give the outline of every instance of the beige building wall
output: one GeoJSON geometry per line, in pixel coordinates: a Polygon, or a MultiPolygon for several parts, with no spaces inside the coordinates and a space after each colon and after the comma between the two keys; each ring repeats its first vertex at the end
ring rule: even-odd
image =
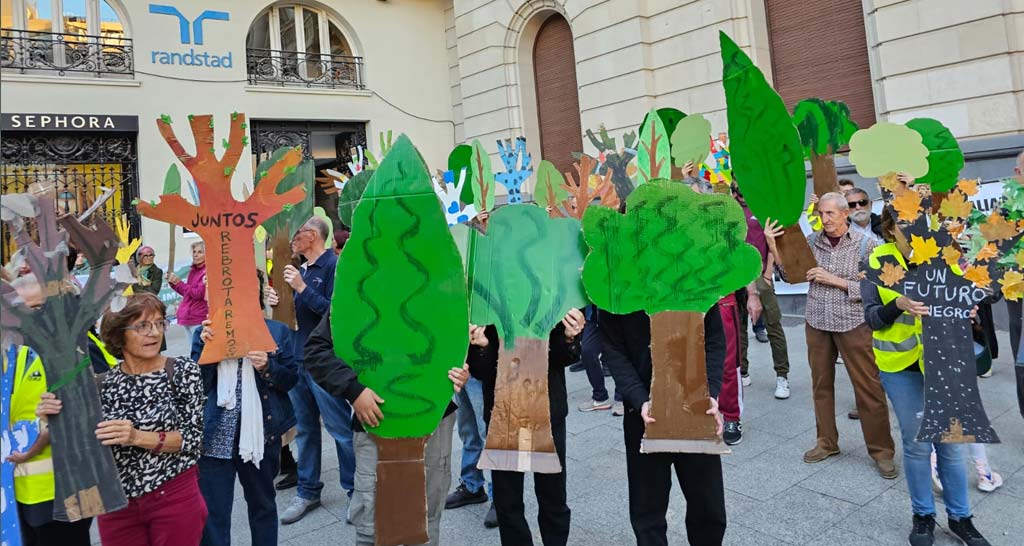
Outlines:
{"type": "Polygon", "coordinates": [[[864,0],[865,17],[874,79],[876,109],[880,117],[901,123],[914,117],[932,117],[941,121],[960,139],[1024,134],[1024,0],[864,0]]]}

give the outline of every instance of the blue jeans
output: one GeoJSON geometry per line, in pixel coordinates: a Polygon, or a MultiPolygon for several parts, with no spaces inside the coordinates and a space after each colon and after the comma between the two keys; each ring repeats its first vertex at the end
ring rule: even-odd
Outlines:
{"type": "Polygon", "coordinates": [[[898,421],[902,438],[904,471],[911,499],[913,513],[917,515],[935,515],[935,504],[932,490],[930,457],[933,445],[937,455],[938,476],[943,487],[943,499],[949,517],[960,519],[971,515],[968,494],[966,463],[966,444],[916,442],[915,438],[922,421],[924,406],[924,374],[914,371],[902,371],[896,373],[880,372],[881,383],[889,398],[898,421]]]}
{"type": "Polygon", "coordinates": [[[265,451],[259,467],[241,460],[236,449],[232,460],[202,456],[199,461],[199,485],[209,513],[202,537],[201,546],[230,546],[232,542],[230,537],[235,477],[237,473],[245,497],[253,546],[276,546],[278,542],[278,522],[274,482],[279,469],[281,444],[279,440],[265,445],[265,451]]]}
{"type": "Polygon", "coordinates": [[[298,486],[297,496],[307,500],[318,500],[324,485],[320,480],[321,464],[321,416],[325,428],[335,441],[339,463],[341,487],[351,494],[353,487],[355,461],[352,443],[352,410],[347,401],[333,397],[317,384],[300,364],[299,377],[295,386],[288,392],[297,421],[297,431],[296,440],[298,452],[297,462],[298,486]]]}
{"type": "MultiPolygon", "coordinates": [[[[470,378],[461,391],[455,395],[457,407],[456,413],[457,431],[463,445],[462,451],[460,481],[468,491],[475,493],[479,491],[486,481],[483,471],[476,467],[485,444],[486,432],[486,426],[484,420],[483,385],[477,378],[470,378]]],[[[493,486],[489,483],[488,494],[493,495],[493,486]]]]}
{"type": "MultiPolygon", "coordinates": [[[[597,321],[587,320],[582,335],[581,359],[592,389],[592,399],[601,403],[608,399],[608,392],[605,386],[605,378],[602,367],[601,360],[602,342],[600,330],[597,321]]],[[[616,401],[622,401],[622,396],[616,388],[614,395],[616,401]]]]}

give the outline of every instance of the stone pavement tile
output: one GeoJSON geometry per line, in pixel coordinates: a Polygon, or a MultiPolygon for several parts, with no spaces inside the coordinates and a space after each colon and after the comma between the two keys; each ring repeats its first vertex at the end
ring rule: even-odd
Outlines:
{"type": "Polygon", "coordinates": [[[997,490],[998,492],[1024,500],[1024,468],[1011,475],[1003,474],[1004,482],[1003,487],[997,490]]]}
{"type": "Polygon", "coordinates": [[[912,512],[908,495],[894,487],[887,490],[866,505],[857,509],[839,522],[835,527],[867,538],[874,544],[882,546],[905,546],[912,521],[912,512]]]}
{"type": "Polygon", "coordinates": [[[749,509],[736,511],[732,516],[732,520],[739,524],[787,542],[803,544],[822,534],[823,530],[832,527],[845,516],[858,509],[857,505],[812,491],[799,486],[795,486],[772,498],[757,504],[749,509]]]}
{"type": "MultiPolygon", "coordinates": [[[[304,518],[297,522],[289,525],[280,525],[279,540],[285,541],[314,531],[335,523],[339,521],[338,515],[333,511],[326,508],[340,504],[344,507],[343,501],[331,495],[331,489],[337,490],[341,488],[325,488],[322,497],[322,506],[307,513],[304,518]]],[[[277,503],[279,516],[284,511],[296,494],[296,489],[293,488],[285,492],[279,492],[277,496],[277,503]]],[[[244,504],[235,503],[235,510],[244,513],[244,504]]],[[[233,521],[236,521],[233,513],[233,521]]],[[[233,530],[238,527],[233,526],[233,530]]]]}
{"type": "Polygon", "coordinates": [[[1022,542],[1021,538],[1022,526],[1024,526],[1024,503],[1018,498],[1004,494],[998,491],[988,495],[972,510],[976,528],[995,546],[1019,546],[1022,542]]]}
{"type": "Polygon", "coordinates": [[[839,458],[833,457],[815,464],[804,463],[802,459],[803,452],[810,447],[811,443],[798,443],[791,441],[776,446],[749,460],[737,465],[730,465],[724,472],[725,488],[761,500],[767,500],[789,489],[801,481],[817,473],[827,471],[839,458]]]}
{"type": "MultiPolygon", "coordinates": [[[[285,544],[292,546],[338,546],[348,544],[354,544],[355,540],[355,528],[342,522],[336,522],[301,535],[290,537],[285,544]]],[[[244,544],[239,542],[233,540],[233,544],[244,544]]],[[[286,539],[281,535],[280,540],[284,541],[286,539]]]]}
{"type": "Polygon", "coordinates": [[[868,457],[853,456],[845,457],[829,468],[827,472],[816,473],[800,482],[798,486],[838,499],[862,506],[866,504],[888,489],[894,487],[897,480],[903,479],[902,475],[895,480],[887,480],[879,476],[873,461],[868,457]]]}
{"type": "MultiPolygon", "coordinates": [[[[576,461],[584,461],[594,457],[602,456],[615,457],[613,445],[623,443],[622,433],[608,426],[601,425],[575,435],[572,439],[572,445],[567,445],[566,455],[568,459],[576,461]]],[[[622,465],[625,461],[623,456],[622,465]]]]}
{"type": "Polygon", "coordinates": [[[772,448],[776,447],[787,441],[787,439],[771,432],[762,430],[752,426],[748,427],[745,423],[742,442],[736,446],[731,446],[732,454],[722,456],[722,461],[724,465],[740,465],[772,448]]]}
{"type": "MultiPolygon", "coordinates": [[[[811,546],[833,545],[852,546],[879,546],[878,542],[846,530],[832,527],[822,535],[808,541],[803,542],[802,545],[811,546]]],[[[904,538],[900,544],[905,544],[906,540],[904,538]]]]}
{"type": "Polygon", "coordinates": [[[792,544],[780,538],[769,535],[762,532],[739,524],[734,521],[730,515],[730,520],[727,525],[725,537],[723,543],[732,546],[786,546],[792,544]]]}
{"type": "MultiPolygon", "coordinates": [[[[616,509],[595,520],[582,517],[574,510],[571,517],[571,525],[568,544],[572,546],[601,546],[624,545],[636,542],[630,525],[626,507],[623,503],[616,509]]],[[[535,540],[535,544],[542,544],[538,536],[535,540]]]]}
{"type": "Polygon", "coordinates": [[[806,406],[786,405],[756,418],[744,420],[744,425],[775,434],[785,438],[791,439],[806,431],[815,427],[815,418],[813,411],[809,412],[806,406]]]}

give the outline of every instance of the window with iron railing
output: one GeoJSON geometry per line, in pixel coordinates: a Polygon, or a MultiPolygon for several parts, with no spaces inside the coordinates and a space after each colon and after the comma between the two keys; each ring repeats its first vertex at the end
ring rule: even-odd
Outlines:
{"type": "Polygon", "coordinates": [[[0,70],[31,74],[55,74],[61,76],[72,74],[90,74],[100,77],[109,76],[134,77],[133,41],[127,36],[119,15],[106,0],[58,0],[54,2],[38,2],[30,0],[6,0],[0,3],[0,70]]]}
{"type": "Polygon", "coordinates": [[[246,40],[248,81],[253,85],[270,85],[361,89],[365,87],[363,76],[363,58],[354,55],[351,46],[337,24],[331,21],[323,10],[297,4],[272,6],[260,14],[253,23],[246,40]]]}

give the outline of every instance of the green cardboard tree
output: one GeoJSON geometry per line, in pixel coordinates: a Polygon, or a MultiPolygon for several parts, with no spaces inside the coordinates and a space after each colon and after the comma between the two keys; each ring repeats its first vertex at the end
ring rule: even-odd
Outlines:
{"type": "Polygon", "coordinates": [[[639,146],[637,152],[638,184],[642,184],[655,179],[668,179],[671,175],[670,140],[663,121],[653,108],[646,116],[641,126],[639,146]]]}
{"type": "Polygon", "coordinates": [[[830,192],[838,192],[839,188],[833,155],[843,146],[847,144],[854,133],[858,128],[856,124],[850,120],[850,111],[845,103],[838,101],[826,101],[816,98],[809,98],[798,102],[793,108],[793,123],[797,126],[805,157],[810,160],[814,185],[814,193],[820,196],[830,192]]]}
{"type": "Polygon", "coordinates": [[[375,171],[373,170],[365,170],[350,178],[340,192],[338,204],[338,216],[342,224],[351,229],[353,225],[353,217],[354,211],[359,202],[375,171]]]}
{"type": "Polygon", "coordinates": [[[951,190],[957,183],[959,175],[965,164],[964,156],[956,139],[948,128],[938,121],[930,118],[915,118],[904,124],[922,136],[922,144],[930,151],[927,157],[928,165],[927,174],[916,181],[917,183],[928,184],[931,188],[933,193],[945,193],[951,190]]]}
{"type": "Polygon", "coordinates": [[[491,211],[494,207],[495,193],[495,178],[488,153],[479,140],[474,140],[472,144],[471,165],[470,169],[472,173],[471,186],[473,194],[473,203],[479,213],[491,211]]]}
{"type": "Polygon", "coordinates": [[[47,389],[64,403],[64,411],[47,419],[51,437],[54,480],[53,518],[59,521],[76,521],[125,508],[127,502],[110,448],[102,445],[95,435],[96,426],[104,417],[88,354],[88,330],[98,319],[116,292],[121,292],[125,286],[116,284],[111,274],[118,247],[118,237],[102,219],[95,219],[91,229],[70,214],[57,220],[53,198],[38,199],[32,194],[6,194],[0,204],[0,218],[10,226],[19,248],[42,288],[44,303],[37,309],[28,308],[7,281],[0,282],[0,325],[5,341],[27,345],[39,355],[46,375],[47,389]],[[67,267],[68,235],[90,265],[89,278],[79,294],[70,284],[67,267]],[[24,219],[35,219],[38,230],[38,243],[29,235],[24,219]],[[58,232],[58,222],[66,231],[58,232]]]}
{"type": "Polygon", "coordinates": [[[454,173],[459,174],[464,168],[466,171],[466,178],[460,198],[460,201],[464,204],[475,204],[473,185],[473,173],[472,166],[473,146],[466,144],[457,145],[450,153],[447,161],[448,169],[454,173]]]}
{"type": "Polygon", "coordinates": [[[806,272],[817,265],[798,223],[803,209],[806,181],[802,146],[799,135],[782,100],[766,81],[762,73],[749,58],[724,32],[720,32],[721,52],[733,175],[752,213],[763,224],[770,218],[779,222],[786,230],[778,240],[781,258],[790,283],[805,282],[806,272]]]}
{"type": "MultiPolygon", "coordinates": [[[[285,266],[290,262],[292,237],[313,214],[313,201],[315,182],[314,164],[312,160],[304,160],[281,179],[275,193],[282,194],[296,187],[305,187],[305,197],[293,205],[284,207],[280,213],[266,220],[261,224],[268,234],[276,265],[271,272],[271,284],[278,289],[279,304],[273,308],[272,318],[287,325],[293,330],[297,328],[294,297],[284,277],[285,266]]],[[[254,185],[258,188],[272,166],[283,159],[293,148],[281,147],[267,159],[258,164],[254,185]]]]}
{"type": "Polygon", "coordinates": [[[687,162],[692,162],[694,166],[693,176],[697,176],[700,163],[706,159],[710,151],[711,141],[710,143],[711,125],[701,114],[696,114],[685,117],[677,123],[674,132],[670,133],[671,153],[675,168],[682,168],[687,162]]]}
{"type": "Polygon", "coordinates": [[[625,216],[609,209],[591,207],[584,216],[584,235],[590,250],[583,269],[583,281],[590,299],[601,309],[621,315],[643,310],[650,315],[653,371],[651,393],[651,414],[657,421],[648,425],[642,447],[644,453],[663,451],[680,452],[724,453],[728,451],[716,433],[716,421],[705,413],[709,407],[703,338],[703,316],[720,298],[750,283],[761,271],[760,253],[744,241],[747,227],[742,209],[726,194],[697,194],[684,185],[669,181],[656,181],[641,186],[628,197],[625,216]]]}
{"type": "Polygon", "coordinates": [[[486,236],[476,234],[470,244],[470,322],[480,325],[494,324],[502,338],[494,403],[486,444],[479,463],[480,468],[526,472],[557,473],[562,469],[552,439],[547,393],[549,335],[571,308],[583,308],[588,302],[579,276],[586,251],[579,222],[572,218],[551,218],[539,207],[505,206],[492,213],[486,236]]]}
{"type": "Polygon", "coordinates": [[[564,202],[570,196],[564,185],[564,179],[557,169],[550,161],[542,160],[539,165],[537,173],[537,180],[534,192],[535,204],[541,208],[546,210],[550,209],[549,215],[554,218],[564,217],[569,215],[567,210],[563,211],[564,202]]]}
{"type": "Polygon", "coordinates": [[[367,427],[378,447],[376,544],[415,544],[426,542],[425,479],[423,464],[425,441],[438,426],[453,392],[446,370],[463,364],[468,346],[467,297],[462,262],[433,189],[426,165],[407,136],[401,134],[373,176],[354,212],[351,237],[339,258],[332,306],[331,323],[335,352],[356,371],[360,382],[373,390],[386,401],[380,406],[384,416],[378,427],[367,427]]]}

